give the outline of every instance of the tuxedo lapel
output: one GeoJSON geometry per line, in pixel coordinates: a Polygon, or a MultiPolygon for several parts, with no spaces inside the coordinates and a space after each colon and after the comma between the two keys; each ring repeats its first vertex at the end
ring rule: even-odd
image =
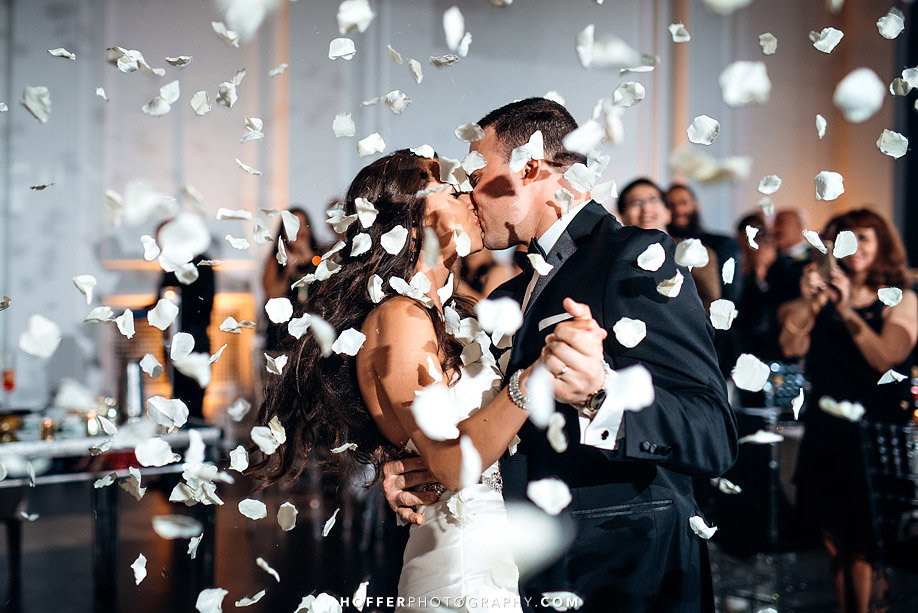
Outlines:
{"type": "Polygon", "coordinates": [[[513,339],[510,360],[510,364],[517,364],[524,354],[527,339],[534,333],[538,333],[536,314],[540,312],[535,306],[541,293],[560,271],[566,261],[577,251],[578,243],[588,237],[596,225],[608,212],[598,203],[591,201],[573,219],[558,239],[548,254],[546,261],[554,267],[546,275],[540,276],[535,285],[524,312],[524,323],[513,339]]]}

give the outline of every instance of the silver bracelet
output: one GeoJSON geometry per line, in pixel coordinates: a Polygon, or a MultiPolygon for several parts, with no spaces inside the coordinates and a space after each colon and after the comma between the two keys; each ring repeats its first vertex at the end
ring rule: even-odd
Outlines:
{"type": "Polygon", "coordinates": [[[523,369],[519,369],[510,377],[508,388],[508,394],[511,401],[517,406],[525,411],[529,411],[531,404],[529,398],[521,391],[519,383],[523,369]]]}

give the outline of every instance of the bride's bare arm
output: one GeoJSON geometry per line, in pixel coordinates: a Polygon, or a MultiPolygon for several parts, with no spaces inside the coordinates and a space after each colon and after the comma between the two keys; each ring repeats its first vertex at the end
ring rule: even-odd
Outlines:
{"type": "MultiPolygon", "coordinates": [[[[441,370],[435,331],[427,313],[415,301],[405,298],[395,298],[386,302],[369,315],[363,327],[367,339],[358,356],[357,367],[361,392],[384,435],[400,445],[412,440],[440,483],[452,490],[460,489],[461,454],[458,440],[437,441],[430,438],[418,427],[411,411],[416,392],[433,382],[428,371],[433,364],[433,373],[446,379],[441,370]]],[[[461,434],[469,436],[481,457],[483,466],[489,466],[500,457],[527,418],[527,413],[512,402],[504,390],[492,401],[458,425],[461,434]]],[[[526,369],[520,379],[523,390],[530,369],[526,369]]]]}

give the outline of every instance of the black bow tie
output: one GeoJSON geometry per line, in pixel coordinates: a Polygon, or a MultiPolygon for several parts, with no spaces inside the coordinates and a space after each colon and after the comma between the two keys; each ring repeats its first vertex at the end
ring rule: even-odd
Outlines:
{"type": "Polygon", "coordinates": [[[543,259],[547,258],[547,255],[542,247],[536,238],[532,238],[530,242],[527,250],[527,254],[530,255],[536,254],[541,255],[543,259]]]}

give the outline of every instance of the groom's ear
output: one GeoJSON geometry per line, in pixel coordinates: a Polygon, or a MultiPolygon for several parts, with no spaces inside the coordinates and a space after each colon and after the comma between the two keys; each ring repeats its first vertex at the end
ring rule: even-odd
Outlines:
{"type": "Polygon", "coordinates": [[[548,171],[548,166],[544,160],[530,159],[523,168],[522,181],[525,184],[538,180],[548,171]]]}

